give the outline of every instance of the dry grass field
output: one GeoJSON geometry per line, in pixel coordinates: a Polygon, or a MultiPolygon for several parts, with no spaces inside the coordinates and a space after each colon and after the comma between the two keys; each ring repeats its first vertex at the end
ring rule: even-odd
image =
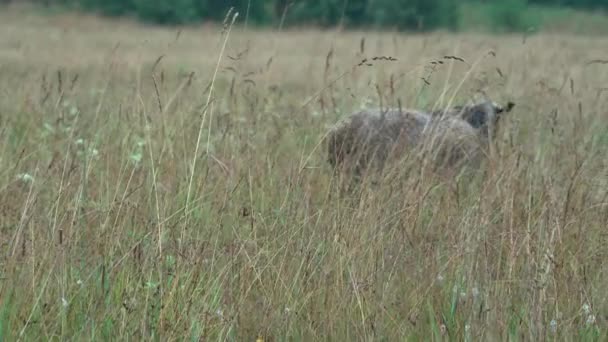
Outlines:
{"type": "Polygon", "coordinates": [[[532,36],[434,33],[425,35],[304,30],[260,31],[241,26],[160,28],[74,15],[41,15],[12,9],[0,15],[0,340],[199,340],[263,341],[445,340],[607,340],[608,328],[608,65],[595,61],[608,58],[608,38],[540,33],[532,36]],[[486,172],[471,181],[440,178],[424,172],[359,188],[358,193],[340,197],[321,141],[328,127],[348,112],[369,106],[435,107],[465,101],[481,91],[498,102],[514,101],[517,105],[502,123],[496,143],[496,154],[484,165],[486,172]],[[392,61],[372,57],[394,57],[392,61]]]}

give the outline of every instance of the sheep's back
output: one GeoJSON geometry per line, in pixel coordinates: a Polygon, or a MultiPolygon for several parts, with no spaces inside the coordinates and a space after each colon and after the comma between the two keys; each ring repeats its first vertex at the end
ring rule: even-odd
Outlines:
{"type": "Polygon", "coordinates": [[[346,157],[353,158],[358,167],[366,167],[372,162],[376,163],[378,167],[382,167],[390,155],[402,156],[404,151],[410,149],[420,141],[423,130],[431,118],[427,115],[418,111],[408,110],[390,109],[388,110],[364,110],[357,112],[342,120],[336,124],[329,134],[329,159],[333,166],[344,161],[346,157]]]}

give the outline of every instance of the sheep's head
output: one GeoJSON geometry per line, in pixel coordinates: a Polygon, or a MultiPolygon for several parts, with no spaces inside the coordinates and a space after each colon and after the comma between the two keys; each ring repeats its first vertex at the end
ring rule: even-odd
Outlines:
{"type": "Polygon", "coordinates": [[[484,135],[488,135],[489,133],[494,134],[497,125],[503,113],[506,113],[511,111],[515,105],[513,102],[508,102],[506,106],[503,106],[493,101],[487,100],[470,105],[456,107],[454,108],[458,115],[460,117],[476,129],[480,130],[484,135]]]}

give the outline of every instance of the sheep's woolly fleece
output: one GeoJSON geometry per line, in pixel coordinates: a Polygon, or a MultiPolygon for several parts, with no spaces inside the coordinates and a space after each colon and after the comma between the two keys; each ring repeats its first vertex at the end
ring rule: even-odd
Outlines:
{"type": "MultiPolygon", "coordinates": [[[[334,167],[341,167],[359,174],[365,169],[372,166],[378,169],[383,169],[387,161],[401,158],[414,151],[431,155],[435,167],[454,168],[464,163],[477,164],[484,151],[484,144],[487,139],[487,124],[491,123],[493,127],[498,119],[497,114],[505,110],[491,101],[467,106],[458,106],[447,110],[435,111],[429,113],[413,109],[364,110],[356,112],[341,120],[329,130],[327,137],[328,162],[334,167]]],[[[508,112],[514,106],[509,103],[508,112]]]]}

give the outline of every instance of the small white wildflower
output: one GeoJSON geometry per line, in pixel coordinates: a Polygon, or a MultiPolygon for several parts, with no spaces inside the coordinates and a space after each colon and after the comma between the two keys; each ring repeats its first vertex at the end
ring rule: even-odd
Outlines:
{"type": "Polygon", "coordinates": [[[223,317],[223,311],[221,309],[217,309],[216,311],[216,315],[219,317],[223,317]]]}
{"type": "Polygon", "coordinates": [[[82,280],[78,279],[76,282],[77,285],[82,286],[83,283],[82,280]]]}
{"type": "Polygon", "coordinates": [[[136,153],[134,153],[129,156],[129,159],[136,164],[139,164],[137,163],[141,162],[143,155],[142,157],[142,153],[138,152],[136,153]]]}
{"type": "Polygon", "coordinates": [[[437,282],[441,284],[442,282],[443,284],[444,278],[441,274],[439,274],[436,279],[437,279],[437,282]]]}
{"type": "Polygon", "coordinates": [[[145,286],[149,289],[155,289],[158,285],[158,283],[147,281],[149,282],[146,282],[145,286]]]}
{"type": "Polygon", "coordinates": [[[55,128],[50,124],[48,123],[44,123],[43,126],[44,129],[47,134],[49,133],[53,133],[55,132],[55,128]]]}
{"type": "Polygon", "coordinates": [[[468,324],[466,324],[465,327],[465,332],[468,333],[470,332],[471,328],[472,327],[468,324]]]}
{"type": "Polygon", "coordinates": [[[77,145],[83,145],[84,143],[84,139],[80,138],[76,140],[75,143],[77,145]]]}
{"type": "Polygon", "coordinates": [[[93,148],[89,148],[89,156],[93,158],[97,157],[99,153],[97,149],[93,148]]]}
{"type": "Polygon", "coordinates": [[[554,319],[553,318],[550,322],[550,329],[551,333],[556,333],[557,331],[557,321],[554,319]]]}
{"type": "Polygon", "coordinates": [[[582,307],[582,309],[585,314],[589,314],[591,312],[590,307],[586,302],[582,307]]]}
{"type": "Polygon", "coordinates": [[[289,307],[285,307],[284,310],[285,313],[288,314],[292,311],[291,310],[289,307]]]}
{"type": "Polygon", "coordinates": [[[595,324],[596,320],[596,319],[595,315],[592,314],[588,316],[586,322],[587,325],[591,325],[595,324]]]}
{"type": "Polygon", "coordinates": [[[374,100],[370,98],[365,98],[361,103],[360,108],[363,109],[370,107],[374,102],[374,100]]]}
{"type": "Polygon", "coordinates": [[[34,180],[33,176],[27,173],[21,173],[17,175],[17,179],[25,183],[30,183],[34,181],[34,180]]]}
{"type": "Polygon", "coordinates": [[[71,116],[75,116],[79,114],[79,111],[77,107],[73,106],[71,107],[69,112],[71,116]]]}
{"type": "Polygon", "coordinates": [[[477,287],[473,287],[471,291],[472,292],[472,296],[475,298],[477,298],[479,296],[480,292],[478,288],[477,287]]]}
{"type": "Polygon", "coordinates": [[[69,304],[67,300],[63,297],[61,299],[63,307],[67,307],[69,304]]]}

